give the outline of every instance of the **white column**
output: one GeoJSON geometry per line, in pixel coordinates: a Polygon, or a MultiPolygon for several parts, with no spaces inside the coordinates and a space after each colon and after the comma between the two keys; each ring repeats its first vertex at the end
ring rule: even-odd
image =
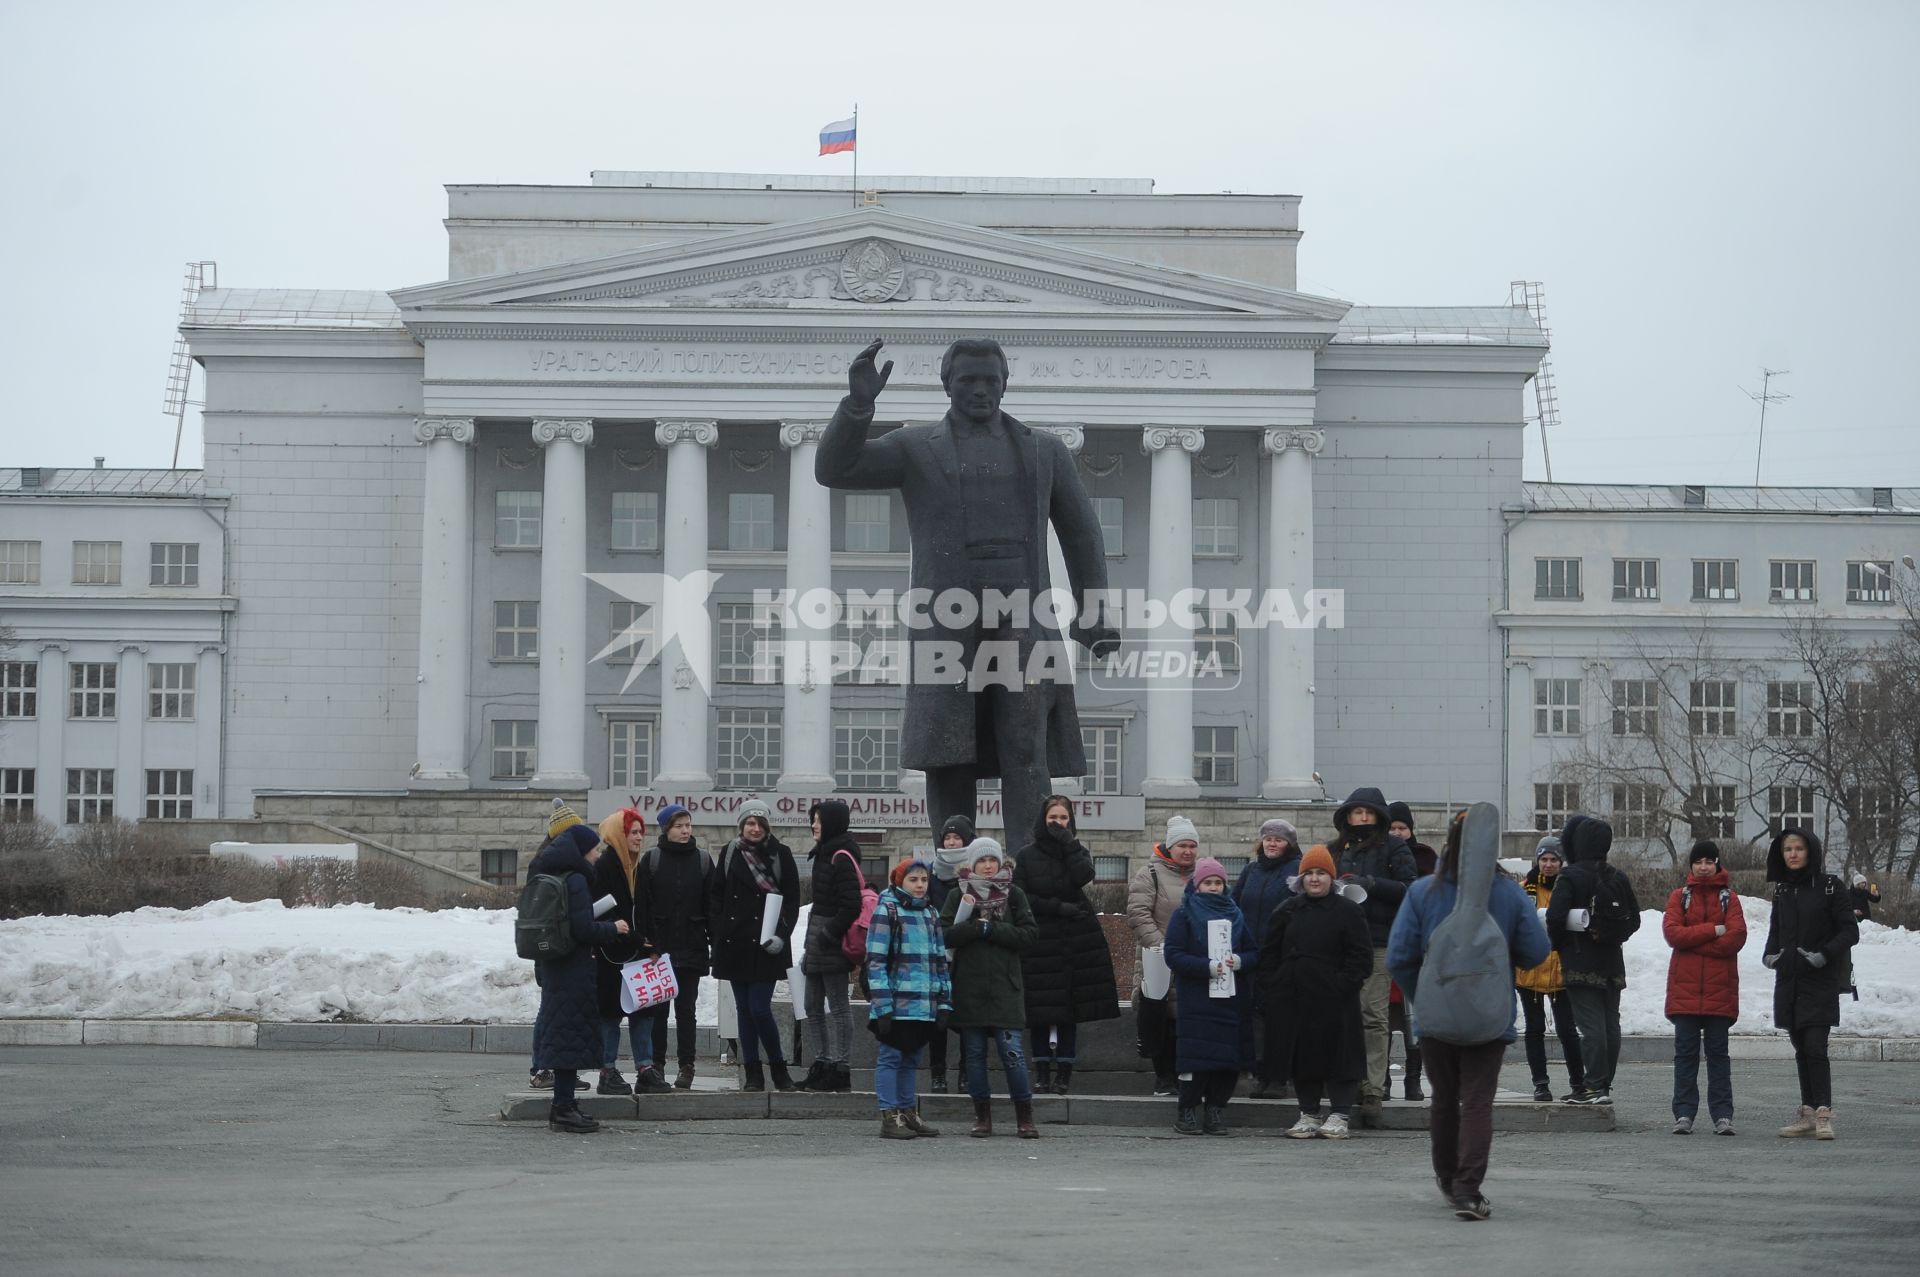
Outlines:
{"type": "Polygon", "coordinates": [[[783,768],[778,785],[784,790],[830,790],[834,787],[831,666],[815,659],[832,639],[832,624],[811,624],[802,604],[811,592],[831,590],[831,490],[816,481],[813,464],[824,426],[822,422],[784,422],[779,441],[789,454],[789,488],[785,586],[795,596],[797,625],[785,638],[808,645],[796,667],[783,666],[783,768]]]}
{"type": "MultiPolygon", "coordinates": [[[[655,440],[667,453],[666,491],[663,518],[663,569],[668,578],[683,579],[708,569],[708,503],[707,450],[717,444],[719,431],[715,421],[659,421],[655,440]]],[[[669,669],[662,651],[660,762],[656,785],[687,790],[711,789],[708,721],[709,689],[701,685],[684,651],[669,669]]],[[[711,670],[711,650],[698,654],[704,670],[711,670]]],[[[656,624],[656,633],[665,634],[664,620],[656,624]]]]}
{"type": "MultiPolygon", "coordinates": [[[[1141,450],[1152,458],[1150,481],[1148,599],[1167,607],[1169,616],[1152,636],[1152,647],[1163,654],[1161,660],[1190,668],[1193,646],[1192,628],[1177,621],[1183,596],[1193,587],[1192,458],[1204,446],[1204,432],[1196,428],[1146,427],[1141,450]]],[[[1191,676],[1179,678],[1155,677],[1146,687],[1147,773],[1142,785],[1143,796],[1166,798],[1198,797],[1199,787],[1193,776],[1193,690],[1191,676]]]]}
{"type": "Polygon", "coordinates": [[[539,690],[536,769],[528,784],[533,789],[585,790],[589,784],[585,768],[586,663],[589,654],[586,618],[586,449],[593,442],[593,423],[584,419],[536,419],[532,426],[533,441],[545,449],[543,476],[540,623],[538,638],[539,690]]]}
{"type": "Polygon", "coordinates": [[[471,418],[417,418],[414,437],[426,447],[424,470],[417,691],[417,759],[408,784],[417,789],[467,789],[470,783],[466,770],[472,634],[472,535],[473,531],[471,459],[474,425],[471,418]]]}
{"type": "Polygon", "coordinates": [[[130,642],[120,644],[116,684],[116,750],[114,812],[119,819],[138,820],[144,816],[146,791],[143,764],[143,735],[148,705],[145,660],[147,644],[130,642]]]}
{"type": "MultiPolygon", "coordinates": [[[[1071,579],[1057,532],[1049,523],[1047,530],[1050,584],[1055,591],[1071,592],[1071,579]]],[[[1060,439],[1072,456],[1078,456],[1085,444],[1085,429],[1078,425],[1036,426],[1060,439]]],[[[1066,640],[1066,664],[1077,672],[1079,649],[1071,640],[1070,625],[1077,612],[1078,598],[1073,607],[1063,610],[1060,618],[1062,638],[1066,640]]],[[[1080,792],[1082,777],[1052,777],[1054,791],[1075,795],[1080,792]]]]}
{"type": "MultiPolygon", "coordinates": [[[[1264,634],[1267,701],[1267,774],[1260,792],[1268,799],[1307,799],[1321,796],[1315,780],[1314,629],[1269,625],[1264,634]]],[[[1264,433],[1263,448],[1270,456],[1268,588],[1289,592],[1296,609],[1304,613],[1305,592],[1312,588],[1314,564],[1312,458],[1324,447],[1324,431],[1308,429],[1269,429],[1264,433]]]]}
{"type": "Polygon", "coordinates": [[[224,690],[221,676],[224,644],[206,643],[197,647],[194,707],[195,761],[194,810],[197,817],[216,817],[224,815],[220,768],[220,736],[224,710],[224,690]]]}
{"type": "Polygon", "coordinates": [[[35,813],[57,826],[66,826],[64,736],[69,707],[68,684],[68,642],[54,641],[41,644],[39,656],[37,699],[37,740],[35,790],[35,813]]]}

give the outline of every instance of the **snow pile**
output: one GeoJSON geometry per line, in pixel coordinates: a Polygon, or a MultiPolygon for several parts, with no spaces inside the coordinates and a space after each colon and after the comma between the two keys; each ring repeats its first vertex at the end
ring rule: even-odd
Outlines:
{"type": "MultiPolygon", "coordinates": [[[[373,1022],[531,1022],[539,1005],[532,965],[513,954],[512,911],[380,909],[367,905],[289,909],[275,901],[240,903],[227,900],[188,910],[149,908],[110,917],[40,917],[0,922],[0,1017],[156,1018],[235,1016],[271,1020],[352,1019],[373,1022]]],[[[1920,1038],[1920,934],[1866,923],[1853,961],[1861,1000],[1843,999],[1841,1033],[1920,1038]]],[[[1659,910],[1648,910],[1626,950],[1629,985],[1622,1002],[1622,1030],[1629,1034],[1666,1035],[1664,1002],[1668,957],[1659,910]]],[[[1741,1013],[1736,1032],[1771,1033],[1773,976],[1760,962],[1770,911],[1768,899],[1741,897],[1751,935],[1740,955],[1741,1013]]],[[[716,1024],[720,1007],[712,979],[702,980],[699,1022],[716,1024]]]]}

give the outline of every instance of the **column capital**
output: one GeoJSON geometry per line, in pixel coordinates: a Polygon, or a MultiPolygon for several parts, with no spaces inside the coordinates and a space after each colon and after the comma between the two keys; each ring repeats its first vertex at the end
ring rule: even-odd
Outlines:
{"type": "Polygon", "coordinates": [[[414,423],[414,437],[418,443],[427,444],[443,439],[462,445],[470,445],[475,437],[474,419],[470,417],[417,417],[414,423]]]}
{"type": "Polygon", "coordinates": [[[1263,433],[1262,450],[1268,454],[1277,457],[1291,448],[1298,448],[1310,458],[1321,452],[1325,444],[1325,431],[1317,429],[1281,428],[1268,428],[1263,433]]]}
{"type": "Polygon", "coordinates": [[[149,645],[143,642],[131,641],[126,641],[118,644],[116,649],[118,653],[123,655],[130,651],[145,655],[149,649],[149,645]]]}
{"type": "Polygon", "coordinates": [[[204,642],[196,645],[196,654],[202,656],[210,654],[221,655],[226,653],[226,644],[219,642],[204,642]]]}
{"type": "Polygon", "coordinates": [[[1151,455],[1171,447],[1176,447],[1190,454],[1198,454],[1204,446],[1204,429],[1188,427],[1148,426],[1144,428],[1141,447],[1143,454],[1151,455]]]}
{"type": "Polygon", "coordinates": [[[1067,449],[1069,453],[1077,456],[1083,450],[1085,443],[1085,428],[1078,424],[1066,424],[1062,425],[1034,425],[1034,429],[1050,434],[1059,439],[1067,449]]]}
{"type": "Polygon", "coordinates": [[[779,431],[779,440],[782,447],[790,450],[801,446],[816,445],[822,440],[827,422],[816,421],[782,421],[779,431]]]}
{"type": "Polygon", "coordinates": [[[678,419],[657,421],[655,435],[657,444],[664,448],[679,443],[693,443],[703,448],[711,448],[717,444],[719,436],[717,422],[713,420],[694,420],[678,419]]]}
{"type": "Polygon", "coordinates": [[[52,652],[68,653],[71,649],[69,642],[62,640],[43,641],[39,646],[41,653],[52,652]]]}
{"type": "Polygon", "coordinates": [[[535,418],[532,424],[532,438],[537,445],[548,446],[563,439],[584,446],[591,446],[594,438],[593,422],[587,419],[567,419],[535,418]]]}

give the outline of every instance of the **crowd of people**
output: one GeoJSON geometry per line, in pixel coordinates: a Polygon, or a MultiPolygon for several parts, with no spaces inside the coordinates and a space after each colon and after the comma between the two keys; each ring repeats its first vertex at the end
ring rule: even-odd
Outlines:
{"type": "MultiPolygon", "coordinates": [[[[1037,1138],[1033,1096],[1071,1090],[1081,1025],[1121,1015],[1109,942],[1086,892],[1096,870],[1075,829],[1073,800],[1049,796],[1028,844],[1011,854],[960,817],[947,821],[932,851],[900,860],[877,887],[867,883],[845,803],[825,799],[810,810],[812,905],[795,954],[800,869],[762,801],[747,801],[717,858],[698,846],[685,808],[664,806],[652,847],[640,812],[622,809],[593,829],[560,803],[529,876],[561,879],[573,950],[535,963],[542,995],[532,1063],[534,1085],[553,1088],[552,1129],[593,1130],[576,1102],[581,1073],[596,1070],[602,1095],[692,1087],[698,978],[710,972],[731,991],[743,1090],[851,1091],[852,983],[861,984],[876,1045],[875,1092],[883,1139],[937,1137],[920,1112],[917,1075],[924,1060],[936,1091],[948,1090],[949,1032],[957,1036],[974,1138],[995,1133],[989,1059],[997,1057],[1020,1138],[1037,1138]],[[816,1055],[802,1080],[790,1077],[772,1007],[774,986],[794,973],[816,1055]],[[680,992],[660,1005],[623,1010],[621,967],[656,955],[670,958],[680,992]],[[676,1019],[677,1073],[669,1084],[663,1071],[668,1015],[676,1019]],[[624,1021],[636,1067],[631,1085],[615,1066],[624,1021]]],[[[1406,1045],[1405,1096],[1431,1100],[1436,1182],[1460,1218],[1481,1219],[1494,1087],[1507,1046],[1522,1037],[1535,1102],[1555,1102],[1545,1038],[1550,1015],[1567,1076],[1563,1104],[1610,1106],[1619,1055],[1625,944],[1642,922],[1630,879],[1608,861],[1613,832],[1605,821],[1582,813],[1539,842],[1525,879],[1471,880],[1507,949],[1506,1030],[1469,1042],[1422,1036],[1415,1004],[1430,946],[1460,896],[1464,811],[1450,821],[1441,853],[1417,840],[1411,810],[1362,787],[1335,810],[1330,842],[1305,848],[1288,820],[1268,820],[1237,878],[1201,849],[1197,826],[1178,814],[1127,885],[1126,922],[1140,953],[1131,993],[1141,1055],[1152,1064],[1154,1094],[1176,1096],[1174,1130],[1186,1136],[1227,1134],[1229,1105],[1243,1075],[1256,1097],[1292,1094],[1301,1110],[1287,1137],[1337,1139],[1379,1124],[1390,1092],[1389,1041],[1397,1026],[1406,1045]]],[[[1774,902],[1763,962],[1775,974],[1774,1021],[1793,1043],[1802,1104],[1779,1135],[1833,1139],[1828,1033],[1837,1024],[1866,893],[1826,872],[1819,838],[1791,826],[1772,840],[1767,861],[1774,902]]],[[[1728,1034],[1738,1015],[1738,957],[1749,932],[1716,843],[1701,840],[1665,906],[1662,934],[1672,950],[1665,1009],[1674,1029],[1673,1133],[1692,1134],[1699,1115],[1699,1060],[1706,1058],[1708,1119],[1715,1135],[1735,1133],[1728,1034]]]]}

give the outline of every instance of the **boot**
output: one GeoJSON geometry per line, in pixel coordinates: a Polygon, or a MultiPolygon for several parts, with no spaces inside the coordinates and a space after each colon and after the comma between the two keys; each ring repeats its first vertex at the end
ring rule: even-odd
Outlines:
{"type": "Polygon", "coordinates": [[[978,1099],[973,1101],[975,1120],[969,1132],[970,1136],[976,1138],[987,1138],[992,1136],[993,1132],[991,1110],[991,1101],[986,1099],[978,1099]]]}
{"type": "Polygon", "coordinates": [[[575,1133],[591,1133],[598,1130],[600,1125],[596,1120],[584,1114],[576,1103],[563,1108],[557,1105],[550,1108],[549,1121],[549,1130],[554,1132],[575,1133]]]}
{"type": "Polygon", "coordinates": [[[792,1092],[795,1087],[787,1066],[784,1060],[773,1060],[768,1065],[775,1090],[782,1092],[792,1092]]]}
{"type": "Polygon", "coordinates": [[[937,1094],[948,1094],[951,1090],[946,1069],[933,1069],[931,1075],[931,1092],[937,1094]]]}
{"type": "Polygon", "coordinates": [[[1832,1116],[1831,1107],[1823,1106],[1813,1110],[1813,1138],[1817,1140],[1831,1140],[1836,1137],[1831,1123],[1832,1116]]]}
{"type": "Polygon", "coordinates": [[[845,1093],[851,1091],[851,1072],[849,1064],[843,1062],[832,1064],[832,1075],[826,1088],[832,1092],[845,1093]]]}
{"type": "Polygon", "coordinates": [[[1060,1062],[1057,1067],[1052,1087],[1053,1094],[1064,1096],[1068,1094],[1074,1069],[1073,1062],[1060,1062]]]}
{"type": "Polygon", "coordinates": [[[1417,1044],[1408,1053],[1405,1075],[1405,1098],[1409,1101],[1424,1101],[1425,1097],[1422,1087],[1422,1060],[1417,1044]]]}
{"type": "Polygon", "coordinates": [[[693,1060],[689,1059],[680,1061],[677,1074],[673,1084],[673,1089],[688,1090],[692,1088],[695,1075],[695,1066],[693,1060]]]}
{"type": "Polygon", "coordinates": [[[1174,1128],[1177,1133],[1184,1135],[1198,1135],[1202,1134],[1198,1111],[1194,1108],[1182,1106],[1179,1110],[1174,1128]]]}
{"type": "Polygon", "coordinates": [[[884,1139],[909,1140],[916,1138],[916,1134],[902,1120],[902,1110],[886,1110],[881,1113],[881,1123],[880,1136],[884,1139]]]}
{"type": "Polygon", "coordinates": [[[900,1120],[918,1137],[936,1137],[941,1134],[940,1130],[924,1123],[917,1105],[912,1108],[904,1108],[900,1110],[900,1120]]]}
{"type": "Polygon", "coordinates": [[[1782,1137],[1800,1137],[1815,1134],[1815,1116],[1813,1107],[1804,1104],[1799,1107],[1795,1119],[1779,1129],[1778,1134],[1782,1137]]]}
{"type": "Polygon", "coordinates": [[[1033,1061],[1032,1075],[1031,1079],[1033,1087],[1036,1093],[1044,1093],[1052,1090],[1052,1060],[1047,1060],[1033,1061]]]}
{"type": "Polygon", "coordinates": [[[634,1085],[635,1094],[657,1094],[668,1093],[673,1089],[667,1082],[659,1070],[650,1064],[638,1072],[634,1085]]]}
{"type": "Polygon", "coordinates": [[[1225,1107],[1217,1105],[1205,1105],[1203,1112],[1203,1130],[1205,1134],[1223,1136],[1229,1134],[1224,1119],[1225,1107]]]}
{"type": "Polygon", "coordinates": [[[1537,1103],[1551,1103],[1554,1098],[1551,1086],[1548,1081],[1535,1081],[1533,1092],[1533,1101],[1537,1103]]]}
{"type": "Polygon", "coordinates": [[[811,1065],[806,1075],[796,1084],[795,1089],[799,1091],[813,1091],[829,1089],[822,1084],[828,1075],[830,1066],[824,1059],[816,1059],[811,1065]]]}
{"type": "Polygon", "coordinates": [[[1022,1139],[1036,1139],[1040,1137],[1035,1122],[1032,1101],[1014,1101],[1018,1137],[1022,1139]]]}
{"type": "Polygon", "coordinates": [[[765,1081],[762,1065],[758,1062],[749,1062],[742,1064],[744,1079],[740,1089],[744,1092],[763,1092],[765,1088],[765,1081]]]}
{"type": "Polygon", "coordinates": [[[633,1094],[633,1089],[616,1068],[603,1068],[599,1073],[596,1092],[601,1095],[625,1096],[633,1094]]]}

